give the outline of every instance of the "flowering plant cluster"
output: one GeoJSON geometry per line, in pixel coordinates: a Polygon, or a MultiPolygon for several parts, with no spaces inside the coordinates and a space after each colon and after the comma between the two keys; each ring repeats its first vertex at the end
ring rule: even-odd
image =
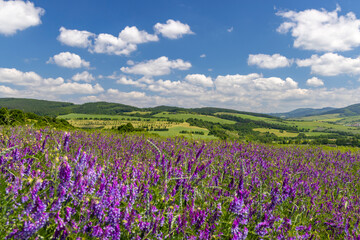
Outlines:
{"type": "Polygon", "coordinates": [[[309,148],[277,147],[232,141],[198,142],[178,138],[164,140],[132,135],[112,135],[98,132],[90,133],[79,131],[65,132],[46,129],[39,130],[23,127],[2,129],[0,143],[0,239],[7,239],[359,239],[360,199],[360,154],[309,148]]]}

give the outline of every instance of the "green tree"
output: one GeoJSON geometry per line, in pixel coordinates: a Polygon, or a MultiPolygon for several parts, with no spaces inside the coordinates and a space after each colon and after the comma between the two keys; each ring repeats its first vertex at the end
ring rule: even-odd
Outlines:
{"type": "Polygon", "coordinates": [[[7,108],[2,107],[0,110],[0,125],[9,125],[10,123],[10,116],[9,112],[7,108]]]}

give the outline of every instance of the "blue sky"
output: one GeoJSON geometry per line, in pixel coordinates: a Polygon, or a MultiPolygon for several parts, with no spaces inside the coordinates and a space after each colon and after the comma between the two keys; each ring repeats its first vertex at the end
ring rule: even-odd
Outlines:
{"type": "Polygon", "coordinates": [[[93,101],[117,102],[142,107],[164,105],[187,107],[214,106],[256,112],[280,112],[302,107],[341,107],[360,102],[360,59],[359,55],[360,41],[360,2],[355,0],[327,1],[250,0],[242,1],[191,1],[169,0],[95,1],[89,0],[67,1],[8,1],[0,0],[0,97],[19,97],[67,101],[78,103],[93,101]]]}

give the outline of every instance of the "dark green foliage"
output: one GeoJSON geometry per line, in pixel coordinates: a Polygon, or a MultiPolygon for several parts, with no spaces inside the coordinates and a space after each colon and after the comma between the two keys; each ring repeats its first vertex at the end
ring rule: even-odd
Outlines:
{"type": "Polygon", "coordinates": [[[139,128],[135,128],[131,123],[128,123],[117,127],[117,130],[121,133],[126,133],[138,131],[142,131],[143,130],[139,128]]]}
{"type": "Polygon", "coordinates": [[[0,110],[0,125],[9,125],[10,123],[10,115],[8,110],[7,109],[7,108],[2,107],[0,110]]]}
{"type": "Polygon", "coordinates": [[[295,126],[290,126],[283,124],[279,124],[267,122],[259,120],[255,120],[243,118],[236,116],[224,114],[220,115],[217,115],[217,117],[224,119],[231,120],[235,121],[239,123],[248,124],[253,128],[259,127],[260,128],[270,128],[282,130],[285,130],[293,132],[298,132],[298,128],[295,126]]]}
{"type": "Polygon", "coordinates": [[[34,113],[25,113],[22,111],[17,109],[13,109],[9,110],[8,109],[4,107],[0,109],[0,125],[12,126],[19,125],[31,124],[37,127],[46,127],[46,126],[58,128],[63,129],[73,129],[74,127],[65,120],[63,119],[59,119],[52,117],[44,116],[40,116],[34,113]]]}
{"type": "Polygon", "coordinates": [[[202,131],[191,131],[183,130],[179,132],[182,134],[191,134],[204,135],[204,132],[202,131]]]}
{"type": "Polygon", "coordinates": [[[72,110],[72,113],[94,114],[100,114],[115,115],[120,114],[126,112],[137,111],[141,110],[139,108],[127,105],[115,103],[101,102],[94,102],[92,103],[87,103],[80,105],[75,105],[72,110]]]}
{"type": "Polygon", "coordinates": [[[229,113],[244,114],[253,116],[271,118],[276,119],[279,117],[268,115],[269,114],[255,113],[251,112],[239,111],[231,109],[217,108],[209,107],[205,107],[203,108],[193,108],[188,110],[191,112],[206,115],[213,115],[220,112],[229,113]]]}
{"type": "Polygon", "coordinates": [[[5,107],[9,109],[17,109],[21,110],[25,112],[32,112],[38,115],[44,116],[45,115],[52,116],[56,116],[62,114],[66,114],[71,113],[71,110],[74,105],[73,103],[60,102],[41,100],[32,99],[12,98],[0,98],[0,107],[5,107]]]}

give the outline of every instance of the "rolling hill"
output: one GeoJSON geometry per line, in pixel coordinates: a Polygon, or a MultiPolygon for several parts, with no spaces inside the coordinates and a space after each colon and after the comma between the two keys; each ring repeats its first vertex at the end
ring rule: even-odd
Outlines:
{"type": "MultiPolygon", "coordinates": [[[[328,111],[324,113],[323,114],[340,114],[342,116],[353,116],[360,115],[360,104],[355,104],[342,108],[335,109],[328,111]]],[[[321,115],[323,115],[322,114],[318,114],[321,115]]]]}
{"type": "Polygon", "coordinates": [[[152,115],[162,112],[181,113],[195,113],[199,114],[212,115],[218,112],[231,113],[244,114],[254,116],[270,118],[274,118],[275,117],[266,114],[247,112],[239,111],[230,109],[206,107],[200,108],[185,108],[169,106],[160,106],[149,108],[140,108],[119,103],[99,102],[93,102],[81,104],[77,104],[65,102],[50,101],[42,100],[19,98],[0,98],[0,108],[5,107],[9,109],[19,109],[25,112],[32,112],[42,116],[58,116],[72,113],[87,114],[99,114],[116,115],[126,113],[139,111],[146,112],[151,112],[152,115]]]}
{"type": "Polygon", "coordinates": [[[311,116],[315,115],[319,115],[328,114],[328,112],[338,110],[335,108],[327,107],[325,108],[318,109],[310,108],[300,108],[289,112],[281,113],[271,113],[270,115],[282,118],[297,118],[311,116]]]}

